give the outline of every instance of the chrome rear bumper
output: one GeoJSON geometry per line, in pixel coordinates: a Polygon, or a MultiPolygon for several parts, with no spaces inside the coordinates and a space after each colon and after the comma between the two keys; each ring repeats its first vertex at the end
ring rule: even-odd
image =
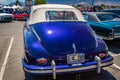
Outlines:
{"type": "Polygon", "coordinates": [[[120,33],[114,33],[114,38],[120,38],[120,33]]]}
{"type": "Polygon", "coordinates": [[[55,80],[56,78],[56,74],[58,74],[62,73],[62,74],[74,72],[85,72],[89,70],[93,70],[94,69],[95,70],[96,69],[98,74],[99,73],[101,72],[101,67],[103,67],[113,64],[113,58],[114,57],[110,56],[107,58],[103,60],[102,60],[97,56],[96,56],[94,61],[90,62],[87,63],[87,61],[85,64],[75,65],[72,66],[71,64],[71,66],[66,64],[67,65],[56,65],[55,61],[53,60],[52,59],[51,66],[42,67],[44,66],[40,67],[41,66],[28,65],[23,61],[25,60],[22,60],[23,68],[24,66],[24,71],[32,74],[38,74],[42,75],[51,74],[53,75],[53,79],[55,80]]]}

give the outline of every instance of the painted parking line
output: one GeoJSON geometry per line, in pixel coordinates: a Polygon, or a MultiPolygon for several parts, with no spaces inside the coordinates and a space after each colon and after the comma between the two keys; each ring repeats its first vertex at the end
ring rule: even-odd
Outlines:
{"type": "Polygon", "coordinates": [[[113,66],[120,70],[120,67],[118,65],[114,64],[113,65],[113,66]]]}
{"type": "Polygon", "coordinates": [[[2,65],[2,67],[0,71],[0,80],[2,80],[4,75],[5,70],[7,62],[10,52],[13,42],[14,38],[13,36],[10,40],[10,42],[9,46],[7,50],[7,52],[5,56],[4,61],[2,65]]]}
{"type": "MultiPolygon", "coordinates": [[[[120,70],[120,67],[118,65],[114,64],[113,65],[114,67],[120,70]]],[[[120,56],[120,54],[114,54],[110,56],[117,57],[115,56],[120,56]]]]}
{"type": "Polygon", "coordinates": [[[110,56],[117,57],[115,56],[120,56],[120,54],[114,54],[110,56]]]}

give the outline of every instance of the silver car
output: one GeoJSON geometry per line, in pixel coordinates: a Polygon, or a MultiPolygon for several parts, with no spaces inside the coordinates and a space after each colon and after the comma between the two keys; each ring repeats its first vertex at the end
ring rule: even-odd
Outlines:
{"type": "Polygon", "coordinates": [[[0,22],[11,22],[13,18],[13,15],[12,14],[4,13],[4,11],[2,10],[0,10],[0,22]]]}

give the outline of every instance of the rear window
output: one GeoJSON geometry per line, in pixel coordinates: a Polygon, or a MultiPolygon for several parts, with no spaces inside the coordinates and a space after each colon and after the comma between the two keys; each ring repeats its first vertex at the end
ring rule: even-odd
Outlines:
{"type": "Polygon", "coordinates": [[[47,11],[46,14],[46,19],[49,20],[71,20],[69,21],[74,20],[72,21],[77,20],[78,20],[74,12],[70,11],[47,11]]]}

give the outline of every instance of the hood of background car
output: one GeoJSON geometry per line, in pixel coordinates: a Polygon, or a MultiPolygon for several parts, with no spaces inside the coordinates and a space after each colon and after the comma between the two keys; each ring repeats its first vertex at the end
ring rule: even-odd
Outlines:
{"type": "Polygon", "coordinates": [[[120,27],[120,21],[108,21],[110,22],[106,21],[108,22],[100,22],[100,24],[104,25],[104,27],[111,29],[115,28],[116,27],[120,27]]]}
{"type": "Polygon", "coordinates": [[[12,14],[2,13],[0,13],[0,16],[14,16],[12,14]]]}
{"type": "Polygon", "coordinates": [[[84,52],[85,53],[93,51],[95,49],[96,49],[97,44],[95,36],[93,32],[89,26],[84,22],[46,22],[42,23],[34,24],[32,28],[33,33],[34,33],[39,40],[40,42],[43,46],[49,53],[62,54],[66,54],[73,53],[76,48],[77,52],[82,52],[82,53],[84,52]],[[75,47],[74,49],[73,45],[75,45],[75,47]]]}

